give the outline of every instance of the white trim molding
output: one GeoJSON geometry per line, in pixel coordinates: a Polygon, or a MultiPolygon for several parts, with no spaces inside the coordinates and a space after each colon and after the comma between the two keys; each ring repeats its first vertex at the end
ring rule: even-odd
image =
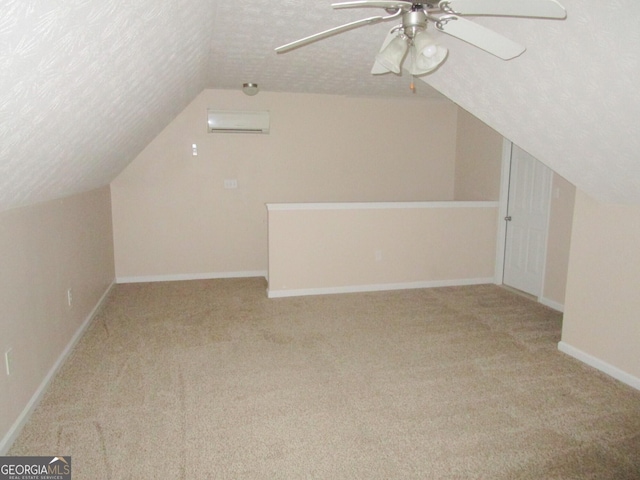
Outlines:
{"type": "Polygon", "coordinates": [[[119,284],[176,281],[199,280],[214,279],[237,278],[263,277],[268,279],[268,271],[234,271],[232,272],[215,272],[199,273],[177,274],[160,275],[138,276],[129,276],[117,277],[116,282],[119,284]]]}
{"type": "Polygon", "coordinates": [[[551,300],[545,297],[538,297],[538,302],[546,306],[562,313],[564,312],[564,304],[551,300]]]}
{"type": "Polygon", "coordinates": [[[572,346],[564,341],[560,341],[558,344],[558,349],[562,352],[577,359],[582,362],[640,391],[640,379],[600,359],[572,346]]]}
{"type": "Polygon", "coordinates": [[[273,290],[267,289],[267,294],[268,298],[278,298],[299,296],[337,294],[400,290],[429,288],[453,286],[461,286],[487,284],[494,284],[494,277],[453,280],[447,280],[425,281],[384,284],[356,285],[316,288],[281,290],[273,290]]]}
{"type": "Polygon", "coordinates": [[[50,383],[71,352],[93,320],[96,314],[107,298],[116,282],[112,281],[95,306],[77,330],[69,342],[36,390],[25,407],[0,443],[0,455],[6,455],[11,446],[15,441],[37,406],[41,400],[50,383]]]}

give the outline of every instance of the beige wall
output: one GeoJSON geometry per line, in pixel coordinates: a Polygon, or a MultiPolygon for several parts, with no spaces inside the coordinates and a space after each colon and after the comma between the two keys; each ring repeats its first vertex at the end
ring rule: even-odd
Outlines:
{"type": "Polygon", "coordinates": [[[425,201],[453,199],[457,107],[450,102],[438,100],[351,98],[338,96],[263,92],[252,98],[235,91],[205,90],[132,162],[112,184],[116,276],[121,280],[146,279],[216,273],[267,271],[267,231],[265,202],[425,201]],[[270,110],[272,131],[269,135],[243,134],[208,134],[206,130],[207,108],[227,110],[270,110]],[[238,189],[224,190],[224,179],[238,179],[238,189]],[[198,144],[198,157],[191,156],[192,143],[198,144]]]}
{"type": "Polygon", "coordinates": [[[428,203],[413,204],[389,204],[269,205],[269,296],[277,296],[449,285],[493,282],[498,206],[496,202],[454,202],[428,203]]]}
{"type": "Polygon", "coordinates": [[[579,190],[576,195],[562,337],[562,343],[573,354],[611,374],[623,372],[634,378],[625,378],[627,382],[640,388],[640,296],[637,289],[640,284],[640,206],[603,205],[579,190]]]}
{"type": "Polygon", "coordinates": [[[544,302],[555,307],[560,307],[564,305],[571,238],[575,192],[575,187],[569,182],[557,174],[554,174],[553,179],[550,209],[544,282],[542,297],[544,302]]]}
{"type": "Polygon", "coordinates": [[[457,132],[454,200],[468,201],[498,200],[500,193],[500,181],[503,137],[481,121],[463,109],[459,107],[457,119],[457,132]]]}
{"type": "Polygon", "coordinates": [[[2,371],[0,375],[0,434],[3,439],[0,445],[0,452],[8,446],[14,425],[68,345],[114,280],[113,252],[109,187],[105,187],[88,193],[46,203],[0,212],[0,257],[2,261],[0,272],[0,347],[2,355],[2,371]],[[4,354],[10,347],[13,352],[13,373],[8,377],[4,370],[4,354]],[[67,288],[72,288],[72,306],[67,305],[67,288]]]}
{"type": "MultiPolygon", "coordinates": [[[[267,271],[267,231],[265,203],[300,202],[476,200],[498,200],[500,192],[502,137],[474,116],[446,101],[393,100],[263,92],[253,98],[234,91],[207,90],[203,92],[156,138],[112,184],[116,276],[122,281],[253,274],[260,275],[267,271]],[[206,108],[233,110],[270,110],[272,132],[268,135],[206,133],[206,108]],[[223,189],[224,179],[238,179],[238,190],[223,189]],[[191,144],[198,144],[198,157],[191,156],[191,144]]],[[[552,198],[548,253],[543,300],[557,308],[562,308],[568,260],[573,187],[556,175],[555,188],[562,196],[552,198]]]]}

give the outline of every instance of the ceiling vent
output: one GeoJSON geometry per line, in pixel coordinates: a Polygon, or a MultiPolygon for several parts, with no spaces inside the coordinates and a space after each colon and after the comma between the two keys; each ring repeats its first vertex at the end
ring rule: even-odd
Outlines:
{"type": "Polygon", "coordinates": [[[270,119],[268,111],[224,111],[208,109],[208,129],[209,133],[255,133],[268,134],[270,126],[270,119]]]}

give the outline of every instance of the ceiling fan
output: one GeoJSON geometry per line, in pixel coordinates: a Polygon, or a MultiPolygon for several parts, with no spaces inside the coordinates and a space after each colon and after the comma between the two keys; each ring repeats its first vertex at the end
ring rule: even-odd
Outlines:
{"type": "Polygon", "coordinates": [[[382,74],[390,72],[400,74],[403,67],[416,77],[432,72],[446,59],[448,52],[446,48],[437,44],[436,39],[426,30],[430,23],[439,31],[462,40],[504,60],[509,60],[518,56],[525,51],[525,47],[491,30],[461,17],[465,15],[526,17],[562,19],[566,17],[566,9],[556,0],[456,0],[426,1],[386,1],[360,0],[332,4],[333,9],[358,8],[381,8],[387,12],[387,16],[374,16],[342,25],[275,48],[277,53],[284,53],[322,39],[366,25],[374,24],[399,18],[402,22],[390,30],[378,54],[371,73],[382,74]]]}

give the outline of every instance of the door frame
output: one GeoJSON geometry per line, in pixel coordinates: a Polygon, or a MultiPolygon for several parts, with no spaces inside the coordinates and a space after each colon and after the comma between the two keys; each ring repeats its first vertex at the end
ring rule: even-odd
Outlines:
{"type": "MultiPolygon", "coordinates": [[[[495,281],[496,285],[504,285],[504,263],[506,248],[506,223],[505,218],[508,212],[508,203],[510,178],[512,147],[513,143],[507,139],[503,137],[499,204],[496,244],[495,281]]],[[[544,260],[542,271],[542,276],[540,294],[537,298],[538,302],[545,304],[544,300],[544,293],[547,259],[549,226],[552,200],[553,200],[553,170],[550,181],[549,197],[547,219],[543,254],[544,260]]]]}
{"type": "Polygon", "coordinates": [[[498,286],[503,284],[504,268],[504,261],[506,245],[506,221],[503,219],[507,216],[508,206],[509,178],[510,174],[510,166],[512,142],[503,137],[502,149],[499,203],[497,226],[495,272],[495,282],[498,286]]]}

